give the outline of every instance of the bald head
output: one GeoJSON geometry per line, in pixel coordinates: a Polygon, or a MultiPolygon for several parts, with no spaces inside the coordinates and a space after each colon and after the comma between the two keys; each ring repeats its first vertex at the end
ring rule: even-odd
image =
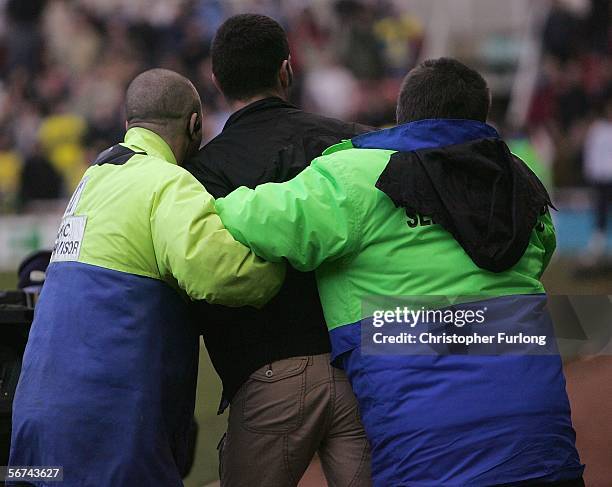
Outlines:
{"type": "Polygon", "coordinates": [[[193,84],[185,77],[173,71],[162,69],[151,69],[140,74],[129,85],[126,97],[126,116],[129,125],[142,123],[155,124],[165,124],[186,119],[193,113],[201,114],[201,105],[200,98],[193,84]]]}
{"type": "Polygon", "coordinates": [[[201,124],[202,110],[201,101],[196,89],[188,79],[176,72],[164,69],[151,69],[140,74],[129,85],[126,96],[126,116],[128,129],[134,127],[146,128],[153,131],[162,137],[171,147],[179,164],[197,150],[202,139],[201,124]]]}

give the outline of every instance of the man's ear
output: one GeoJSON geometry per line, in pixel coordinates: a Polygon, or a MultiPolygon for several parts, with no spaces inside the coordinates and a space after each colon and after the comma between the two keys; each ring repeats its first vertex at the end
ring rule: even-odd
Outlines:
{"type": "Polygon", "coordinates": [[[223,91],[222,91],[217,79],[214,73],[211,73],[211,79],[216,89],[217,89],[219,93],[223,95],[223,91]]]}
{"type": "Polygon", "coordinates": [[[197,112],[192,113],[189,121],[188,130],[188,135],[192,140],[198,136],[201,131],[202,126],[200,116],[197,112]]]}
{"type": "Polygon", "coordinates": [[[293,80],[293,71],[291,65],[291,58],[289,55],[288,59],[284,60],[280,67],[279,77],[282,88],[287,89],[292,86],[293,80]]]}
{"type": "Polygon", "coordinates": [[[125,129],[127,132],[129,125],[129,124],[127,120],[125,122],[125,129]]]}

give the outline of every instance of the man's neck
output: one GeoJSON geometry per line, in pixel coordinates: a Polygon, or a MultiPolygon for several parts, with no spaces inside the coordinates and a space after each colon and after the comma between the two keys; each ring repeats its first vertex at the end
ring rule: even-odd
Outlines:
{"type": "Polygon", "coordinates": [[[233,100],[229,101],[229,104],[233,114],[234,113],[251,104],[258,101],[268,98],[273,97],[277,97],[282,99],[286,101],[285,97],[281,94],[275,91],[269,91],[271,92],[262,93],[244,100],[233,100]]]}

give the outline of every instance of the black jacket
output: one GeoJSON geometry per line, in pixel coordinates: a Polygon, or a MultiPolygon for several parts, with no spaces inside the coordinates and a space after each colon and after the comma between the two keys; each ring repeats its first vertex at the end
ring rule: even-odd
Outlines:
{"type": "MultiPolygon", "coordinates": [[[[221,134],[204,146],[196,156],[186,164],[186,168],[198,179],[215,198],[222,197],[241,186],[254,187],[263,183],[288,181],[304,169],[329,146],[360,133],[367,131],[366,127],[347,123],[304,112],[278,98],[268,98],[253,103],[234,113],[227,122],[221,134]]],[[[225,399],[231,400],[240,387],[255,370],[274,361],[297,356],[322,354],[330,351],[330,344],[316,285],[314,273],[301,273],[288,268],[286,282],[277,296],[260,311],[248,307],[233,309],[201,303],[197,304],[202,333],[213,364],[223,383],[225,399]]]]}

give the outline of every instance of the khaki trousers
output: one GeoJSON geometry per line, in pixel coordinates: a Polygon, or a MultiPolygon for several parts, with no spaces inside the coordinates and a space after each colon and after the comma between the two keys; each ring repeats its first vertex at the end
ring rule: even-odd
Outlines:
{"type": "Polygon", "coordinates": [[[265,366],[253,373],[234,398],[230,408],[227,433],[219,446],[221,487],[289,487],[297,485],[316,452],[319,456],[330,487],[371,487],[369,445],[359,418],[357,402],[346,377],[342,371],[331,366],[329,354],[281,360],[265,366]]]}

